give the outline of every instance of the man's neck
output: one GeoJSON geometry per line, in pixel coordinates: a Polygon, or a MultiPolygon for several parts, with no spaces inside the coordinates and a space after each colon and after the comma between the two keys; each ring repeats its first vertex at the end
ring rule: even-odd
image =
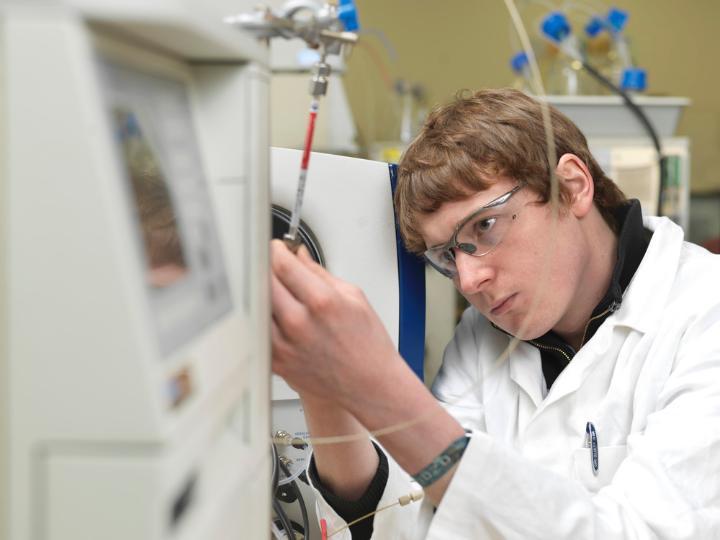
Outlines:
{"type": "Polygon", "coordinates": [[[600,215],[596,212],[585,228],[585,234],[587,262],[578,284],[572,306],[553,330],[577,351],[583,345],[584,337],[588,323],[595,308],[602,299],[610,284],[617,259],[617,237],[600,215]]]}

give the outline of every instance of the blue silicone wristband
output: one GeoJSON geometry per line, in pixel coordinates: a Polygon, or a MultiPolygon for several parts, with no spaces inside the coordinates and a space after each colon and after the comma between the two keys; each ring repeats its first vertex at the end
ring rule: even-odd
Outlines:
{"type": "Polygon", "coordinates": [[[454,441],[427,466],[413,476],[413,479],[424,488],[434,483],[451,469],[461,458],[470,440],[470,433],[466,433],[454,441]]]}

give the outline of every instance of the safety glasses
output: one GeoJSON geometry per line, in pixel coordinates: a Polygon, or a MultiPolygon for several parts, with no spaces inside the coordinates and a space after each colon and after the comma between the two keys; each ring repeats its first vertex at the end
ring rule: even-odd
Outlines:
{"type": "Polygon", "coordinates": [[[439,272],[449,278],[454,278],[457,274],[457,268],[455,258],[455,248],[471,256],[479,257],[491,252],[503,239],[517,218],[522,205],[511,200],[513,196],[526,185],[522,183],[478,209],[459,222],[451,239],[446,243],[428,248],[424,253],[425,259],[439,272]]]}

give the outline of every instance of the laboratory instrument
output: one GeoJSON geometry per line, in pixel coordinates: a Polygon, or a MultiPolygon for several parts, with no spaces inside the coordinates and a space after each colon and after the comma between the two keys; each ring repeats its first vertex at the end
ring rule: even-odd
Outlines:
{"type": "Polygon", "coordinates": [[[268,168],[266,47],[178,0],[155,3],[118,1],[60,0],[53,2],[4,1],[1,10],[0,56],[2,125],[0,150],[5,168],[0,179],[0,310],[0,540],[165,540],[261,538],[267,535],[270,513],[268,290],[268,168]]]}

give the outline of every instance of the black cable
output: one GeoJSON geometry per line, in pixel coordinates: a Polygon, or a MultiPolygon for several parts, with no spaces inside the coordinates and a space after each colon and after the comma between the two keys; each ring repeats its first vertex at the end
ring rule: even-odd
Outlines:
{"type": "MultiPolygon", "coordinates": [[[[294,479],[290,484],[294,490],[297,497],[301,512],[302,516],[303,526],[305,538],[308,539],[309,537],[309,521],[307,509],[305,502],[300,489],[296,481],[294,479]]],[[[290,477],[290,472],[286,465],[282,461],[278,460],[279,465],[286,477],[290,477]]]]}
{"type": "Polygon", "coordinates": [[[639,107],[625,91],[604,76],[593,67],[584,61],[581,61],[583,68],[600,83],[615,93],[621,96],[625,104],[635,115],[648,133],[658,154],[658,158],[660,175],[660,184],[658,192],[657,209],[657,215],[661,216],[663,191],[667,178],[667,166],[666,157],[663,155],[660,141],[658,135],[644,111],[639,107]]]}
{"type": "Polygon", "coordinates": [[[286,533],[289,540],[296,540],[295,532],[287,515],[281,506],[280,501],[273,496],[273,508],[279,519],[286,533]]]}
{"type": "Polygon", "coordinates": [[[274,443],[271,443],[272,463],[272,506],[280,521],[286,533],[289,540],[296,540],[296,537],[290,521],[287,515],[282,508],[279,501],[275,495],[278,487],[279,477],[279,465],[281,465],[276,447],[274,443]]]}
{"type": "Polygon", "coordinates": [[[274,493],[278,486],[279,479],[278,474],[278,460],[277,449],[274,443],[271,443],[272,467],[272,488],[274,493]]]}

